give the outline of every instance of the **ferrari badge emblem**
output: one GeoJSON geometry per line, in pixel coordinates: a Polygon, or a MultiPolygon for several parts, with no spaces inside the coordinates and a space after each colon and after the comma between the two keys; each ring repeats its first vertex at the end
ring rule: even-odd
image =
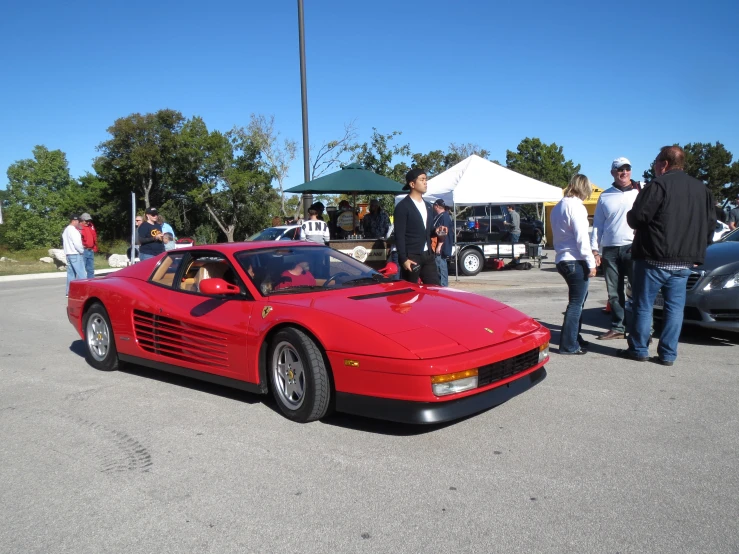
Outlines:
{"type": "Polygon", "coordinates": [[[262,311],[262,318],[266,318],[268,314],[272,311],[272,307],[270,306],[265,306],[262,311]]]}
{"type": "Polygon", "coordinates": [[[484,330],[492,334],[494,333],[494,331],[488,328],[484,328],[484,330]]]}

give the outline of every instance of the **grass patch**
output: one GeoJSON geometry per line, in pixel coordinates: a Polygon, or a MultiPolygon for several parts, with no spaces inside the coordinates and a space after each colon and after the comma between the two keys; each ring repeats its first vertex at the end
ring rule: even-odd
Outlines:
{"type": "MultiPolygon", "coordinates": [[[[38,260],[43,257],[49,257],[48,249],[41,248],[18,251],[8,250],[4,248],[0,248],[0,256],[11,259],[16,261],[6,261],[0,262],[0,276],[13,275],[19,275],[39,273],[62,273],[57,267],[55,263],[43,263],[38,260]]],[[[107,259],[109,255],[100,253],[95,255],[95,269],[109,269],[107,259]]],[[[120,253],[125,253],[125,246],[120,253]]]]}

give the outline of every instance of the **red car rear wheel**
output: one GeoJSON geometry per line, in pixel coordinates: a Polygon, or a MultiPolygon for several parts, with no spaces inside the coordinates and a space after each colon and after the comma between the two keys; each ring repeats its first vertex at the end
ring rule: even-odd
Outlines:
{"type": "Polygon", "coordinates": [[[99,370],[112,371],[118,368],[119,362],[112,328],[107,312],[102,304],[96,302],[85,312],[83,324],[85,333],[86,358],[89,364],[99,370]]]}

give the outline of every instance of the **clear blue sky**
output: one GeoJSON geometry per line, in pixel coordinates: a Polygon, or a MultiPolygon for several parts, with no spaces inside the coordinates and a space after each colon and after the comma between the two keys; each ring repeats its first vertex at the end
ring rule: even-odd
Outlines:
{"type": "MultiPolygon", "coordinates": [[[[737,0],[696,2],[514,2],[413,0],[358,2],[331,0],[305,0],[305,16],[311,144],[340,137],[344,124],[356,119],[361,141],[368,140],[373,126],[385,134],[397,129],[415,153],[447,148],[450,143],[478,143],[500,161],[526,136],[563,146],[566,157],[582,165],[582,171],[598,184],[610,183],[610,161],[616,156],[629,156],[639,177],[663,144],[720,141],[739,158],[739,39],[736,34],[739,11],[737,0]]],[[[167,108],[202,117],[210,129],[225,130],[248,123],[250,113],[274,114],[280,135],[302,141],[296,0],[264,2],[121,1],[105,3],[87,1],[24,3],[12,0],[4,5],[0,26],[0,187],[5,188],[7,166],[29,156],[36,143],[66,152],[73,178],[90,171],[96,145],[108,138],[106,129],[119,117],[167,108]]],[[[302,182],[302,150],[287,180],[288,187],[302,182]]]]}

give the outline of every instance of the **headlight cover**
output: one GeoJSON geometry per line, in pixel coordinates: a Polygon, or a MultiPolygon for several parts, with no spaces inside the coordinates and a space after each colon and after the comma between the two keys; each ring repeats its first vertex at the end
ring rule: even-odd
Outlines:
{"type": "Polygon", "coordinates": [[[736,274],[720,275],[713,276],[705,286],[704,285],[703,291],[708,291],[715,290],[738,287],[739,285],[739,273],[734,273],[736,274]]]}
{"type": "Polygon", "coordinates": [[[545,343],[547,344],[540,345],[539,350],[538,362],[536,363],[541,363],[546,360],[549,356],[549,343],[545,343]]]}
{"type": "Polygon", "coordinates": [[[476,368],[456,373],[432,376],[431,379],[433,393],[437,396],[442,396],[461,392],[477,388],[478,384],[478,371],[476,368]]]}

